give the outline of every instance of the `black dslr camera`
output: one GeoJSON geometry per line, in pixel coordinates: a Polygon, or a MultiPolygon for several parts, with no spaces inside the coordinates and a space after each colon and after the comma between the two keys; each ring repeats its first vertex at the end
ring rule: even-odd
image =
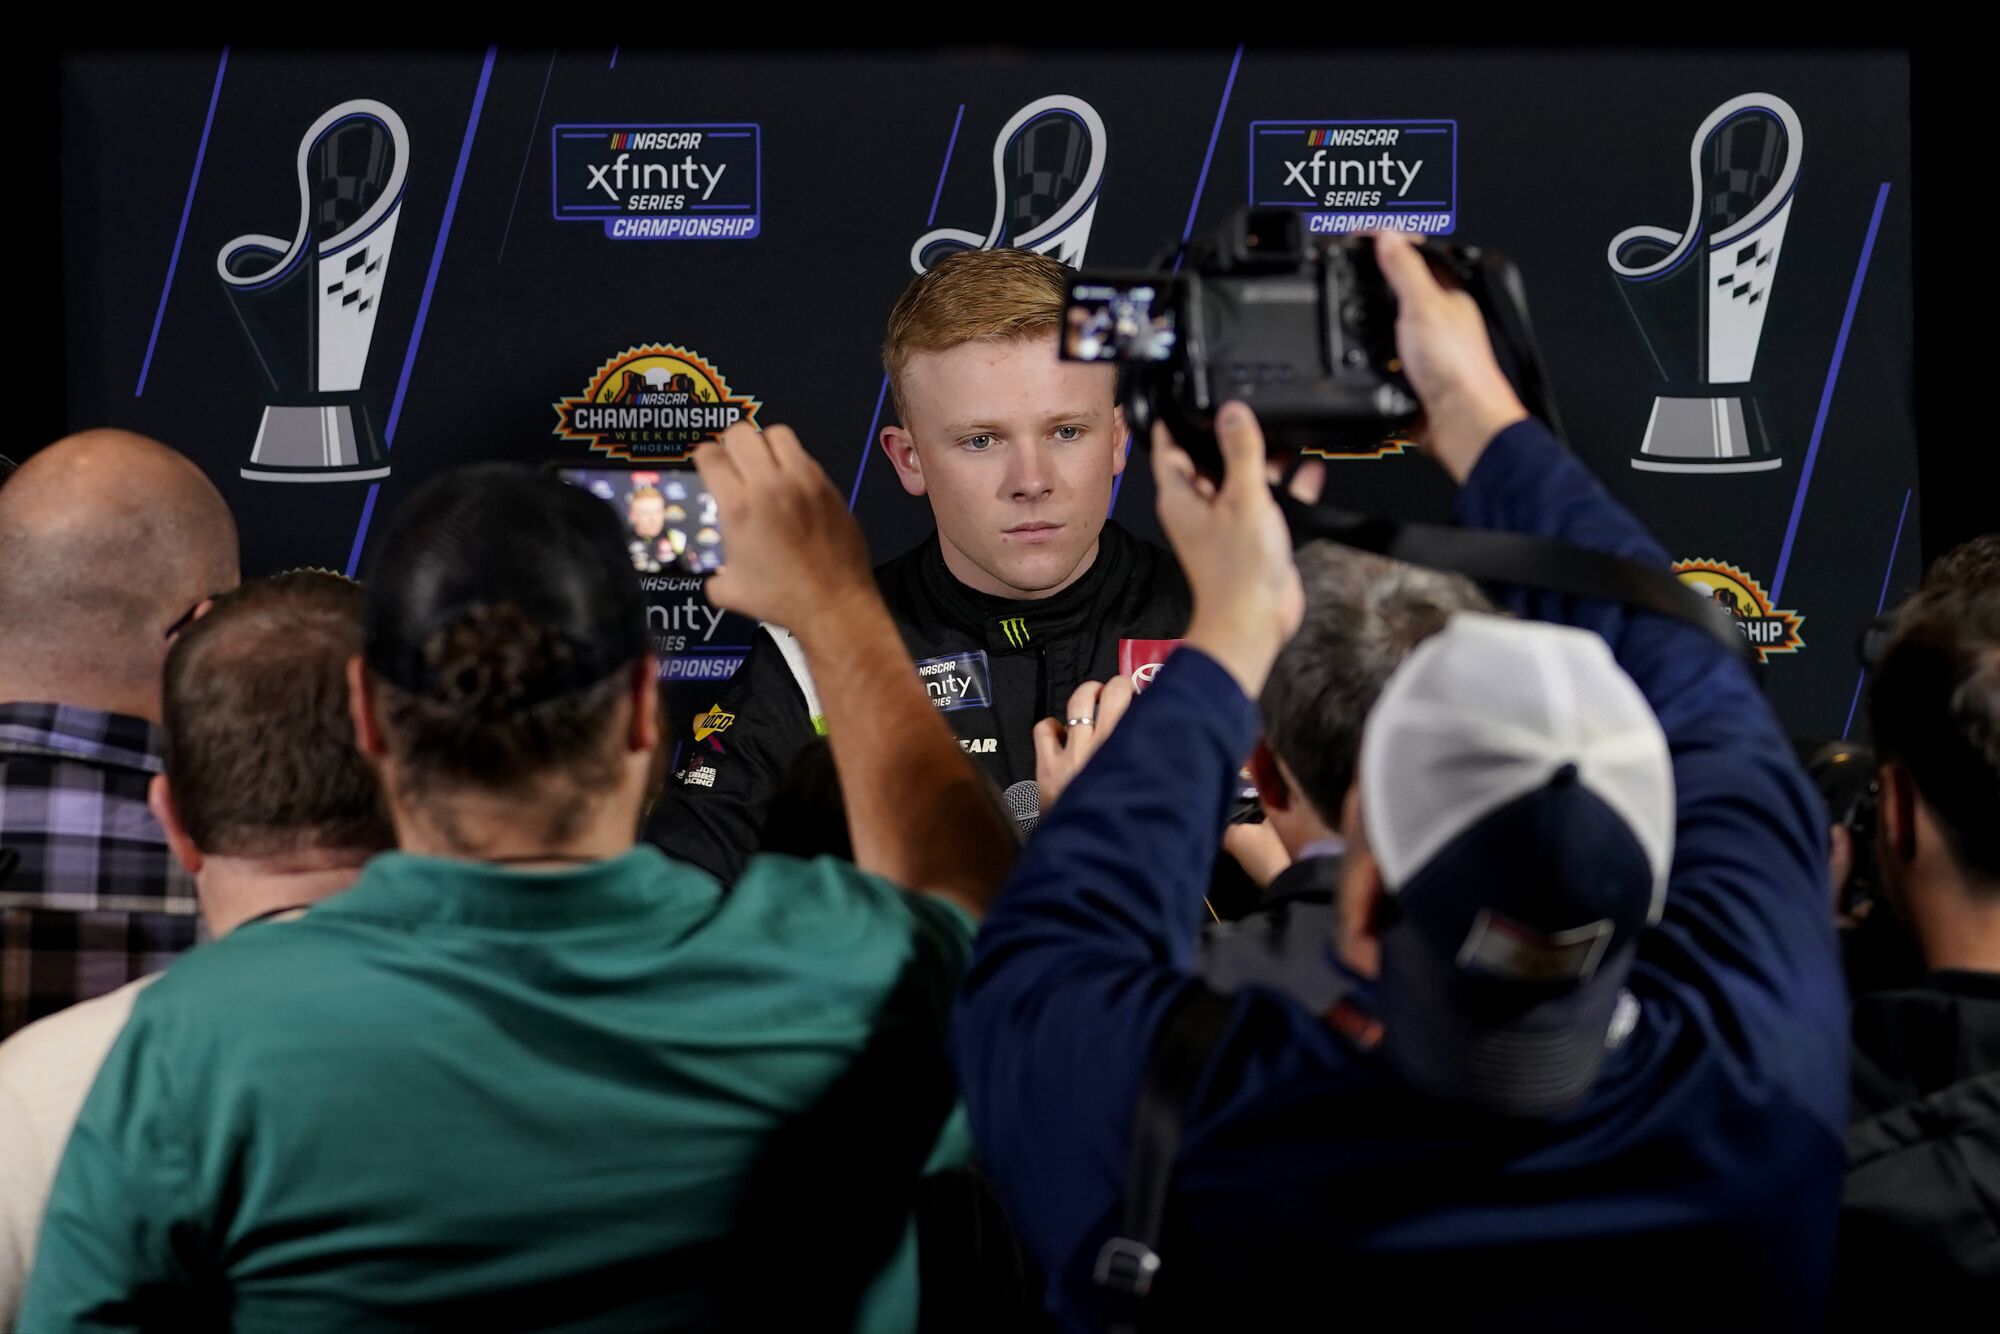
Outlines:
{"type": "Polygon", "coordinates": [[[1837,740],[1795,741],[1795,747],[1808,775],[1825,801],[1833,825],[1847,828],[1853,858],[1845,884],[1834,887],[1836,912],[1845,920],[1859,920],[1885,904],[1875,852],[1875,831],[1879,816],[1880,796],[1874,751],[1868,746],[1837,740]]]}
{"type": "MultiPolygon", "coordinates": [[[[1295,210],[1239,209],[1212,235],[1193,243],[1175,269],[1143,274],[1078,274],[1070,282],[1061,347],[1063,359],[1121,363],[1127,424],[1142,441],[1160,420],[1206,474],[1220,476],[1221,464],[1212,429],[1218,407],[1239,398],[1255,410],[1271,453],[1368,453],[1415,424],[1422,408],[1402,373],[1395,342],[1395,300],[1376,263],[1373,241],[1366,237],[1307,238],[1295,210]]],[[[1497,358],[1529,410],[1558,430],[1517,270],[1494,251],[1432,242],[1421,249],[1443,282],[1470,291],[1485,314],[1497,358]]]]}

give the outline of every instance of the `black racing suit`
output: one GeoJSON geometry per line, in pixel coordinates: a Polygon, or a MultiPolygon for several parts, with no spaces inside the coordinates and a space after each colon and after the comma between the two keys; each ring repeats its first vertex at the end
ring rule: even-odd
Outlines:
{"type": "MultiPolygon", "coordinates": [[[[1013,600],[975,592],[950,575],[935,536],[875,570],[880,590],[928,689],[967,751],[1002,789],[1036,776],[1032,728],[1042,717],[1060,717],[1071,692],[1083,682],[1107,680],[1119,670],[1120,639],[1175,639],[1185,632],[1190,609],[1189,589],[1172,555],[1106,522],[1092,567],[1072,585],[1046,600],[1013,600]]],[[[725,687],[714,713],[701,715],[678,739],[691,743],[686,759],[654,810],[646,836],[673,857],[701,866],[727,884],[759,844],[768,807],[794,759],[822,726],[787,653],[797,654],[796,642],[765,628],[757,632],[747,658],[725,687]]]]}

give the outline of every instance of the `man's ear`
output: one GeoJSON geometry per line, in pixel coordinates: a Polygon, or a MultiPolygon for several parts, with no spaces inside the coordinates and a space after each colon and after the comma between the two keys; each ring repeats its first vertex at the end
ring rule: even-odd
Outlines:
{"type": "Polygon", "coordinates": [[[1889,855],[1906,864],[1914,861],[1917,855],[1916,789],[1907,769],[1901,763],[1889,762],[1878,769],[1879,798],[1878,805],[1882,847],[1889,855]]]}
{"type": "Polygon", "coordinates": [[[1362,851],[1350,872],[1356,882],[1352,890],[1351,912],[1344,914],[1347,933],[1345,959],[1362,975],[1379,981],[1382,971],[1382,938],[1394,922],[1398,906],[1386,889],[1379,864],[1370,852],[1362,851]]]}
{"type": "Polygon", "coordinates": [[[1378,939],[1393,922],[1396,906],[1386,890],[1379,864],[1370,853],[1364,853],[1362,864],[1366,879],[1367,895],[1365,919],[1370,936],[1378,939]]]}
{"type": "Polygon", "coordinates": [[[203,856],[185,830],[174,804],[169,781],[163,773],[150,779],[147,794],[147,806],[164,833],[170,850],[176,861],[191,875],[198,874],[203,867],[203,856]]]}
{"type": "Polygon", "coordinates": [[[1112,418],[1112,435],[1115,443],[1114,448],[1112,471],[1113,477],[1122,474],[1129,461],[1131,442],[1129,436],[1129,429],[1122,406],[1115,406],[1112,418]]]}
{"type": "Polygon", "coordinates": [[[928,491],[914,437],[902,426],[891,425],[882,428],[879,437],[881,446],[895,470],[899,480],[905,491],[912,496],[924,496],[928,491]]]}
{"type": "Polygon", "coordinates": [[[1366,841],[1360,813],[1360,791],[1358,783],[1351,785],[1342,806],[1341,831],[1346,842],[1338,899],[1339,921],[1338,949],[1348,966],[1364,977],[1379,978],[1381,955],[1379,937],[1384,926],[1387,898],[1379,867],[1366,841]]]}
{"type": "Polygon", "coordinates": [[[1261,735],[1250,757],[1248,767],[1260,801],[1267,810],[1283,811],[1291,809],[1293,793],[1265,739],[1261,735]]]}
{"type": "Polygon", "coordinates": [[[649,753],[663,745],[664,712],[658,680],[658,660],[649,652],[634,666],[631,682],[631,726],[626,746],[633,753],[649,753]]]}
{"type": "Polygon", "coordinates": [[[375,711],[371,688],[364,660],[359,654],[348,659],[346,670],[349,696],[349,714],[354,727],[357,748],[368,759],[381,759],[387,752],[375,711]]]}

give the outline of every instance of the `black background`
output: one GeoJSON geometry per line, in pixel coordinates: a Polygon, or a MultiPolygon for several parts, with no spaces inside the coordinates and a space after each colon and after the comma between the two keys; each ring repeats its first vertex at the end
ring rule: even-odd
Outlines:
{"type": "MultiPolygon", "coordinates": [[[[1916,486],[1910,58],[1895,51],[1602,52],[1583,50],[1294,52],[1251,44],[1241,58],[1194,217],[1199,230],[1241,202],[1251,120],[1447,116],[1459,121],[1458,237],[1509,251],[1523,268],[1571,444],[1678,555],[1737,563],[1769,589],[1878,187],[1891,186],[1779,602],[1804,616],[1805,650],[1771,661],[1768,688],[1793,732],[1826,735],[1845,727],[1858,671],[1849,648],[1860,623],[1915,582],[1924,508],[1916,486]],[[1677,228],[1686,217],[1688,139],[1715,104],[1749,90],[1784,96],[1805,125],[1804,164],[1758,361],[1767,421],[1786,461],[1775,473],[1693,478],[1630,470],[1654,390],[1648,362],[1604,261],[1610,236],[1639,222],[1677,228]]],[[[992,136],[1020,105],[1054,91],[1084,97],[1107,123],[1107,168],[1087,257],[1090,267],[1133,267],[1182,234],[1231,66],[1233,49],[655,52],[612,47],[498,50],[371,534],[400,497],[436,470],[475,458],[586,459],[552,434],[555,399],[578,392],[602,360],[639,342],[682,342],[765,403],[761,419],[795,424],[844,493],[855,483],[880,385],[878,340],[916,236],[934,225],[983,230],[991,214],[992,136]],[[750,120],[764,126],[764,233],[754,241],[613,242],[594,227],[550,219],[547,132],[553,122],[750,120]],[[933,223],[928,220],[955,115],[965,108],[933,223]]],[[[377,96],[400,111],[412,132],[412,171],[367,381],[380,420],[386,420],[484,61],[483,49],[305,54],[233,48],[143,398],[134,394],[215,77],[218,51],[70,52],[48,65],[46,90],[58,103],[65,411],[46,431],[109,423],[155,433],[202,462],[240,515],[247,571],[348,563],[367,486],[274,487],[238,479],[262,407],[252,365],[213,272],[215,250],[242,231],[288,233],[297,208],[290,165],[300,131],[328,105],[377,96]]],[[[1441,516],[1450,493],[1430,463],[1411,456],[1337,464],[1332,483],[1342,504],[1411,518],[1441,516]]],[[[927,513],[877,457],[862,471],[857,510],[879,557],[905,548],[927,528],[927,513]]],[[[1116,516],[1141,533],[1155,533],[1143,456],[1119,494],[1116,516]]]]}

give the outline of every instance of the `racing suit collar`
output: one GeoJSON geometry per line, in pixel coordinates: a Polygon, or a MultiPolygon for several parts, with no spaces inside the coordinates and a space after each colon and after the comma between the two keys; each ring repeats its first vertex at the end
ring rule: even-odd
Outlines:
{"type": "Polygon", "coordinates": [[[1068,587],[1046,599],[1010,599],[976,591],[962,584],[950,573],[935,534],[926,545],[920,564],[921,580],[934,605],[964,633],[982,639],[989,653],[998,654],[1032,651],[1051,640],[1083,631],[1099,620],[1098,605],[1107,588],[1118,588],[1130,562],[1130,537],[1114,523],[1107,521],[1099,538],[1098,551],[1088,570],[1068,587]]]}

